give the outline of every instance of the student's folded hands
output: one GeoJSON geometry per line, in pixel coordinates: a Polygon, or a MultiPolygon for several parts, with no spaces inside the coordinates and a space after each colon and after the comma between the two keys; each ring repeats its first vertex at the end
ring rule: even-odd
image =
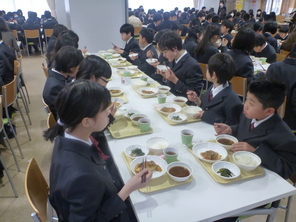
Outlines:
{"type": "Polygon", "coordinates": [[[231,148],[232,151],[234,152],[241,151],[245,151],[254,152],[256,149],[246,142],[237,142],[239,143],[234,143],[231,148]]]}

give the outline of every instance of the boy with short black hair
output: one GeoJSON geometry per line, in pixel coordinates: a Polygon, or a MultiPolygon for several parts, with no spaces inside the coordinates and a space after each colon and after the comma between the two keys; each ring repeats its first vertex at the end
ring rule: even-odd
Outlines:
{"type": "Polygon", "coordinates": [[[141,50],[139,45],[137,41],[133,38],[134,34],[134,27],[130,24],[125,24],[120,27],[120,29],[121,37],[123,41],[126,41],[126,44],[124,49],[122,49],[119,47],[118,46],[114,45],[113,49],[123,57],[127,59],[130,63],[131,61],[129,55],[131,53],[139,53],[141,50]]]}
{"type": "Polygon", "coordinates": [[[273,37],[275,38],[283,41],[287,39],[289,35],[289,30],[288,26],[282,26],[279,28],[279,32],[273,37]]]}
{"type": "Polygon", "coordinates": [[[247,94],[247,99],[244,105],[244,111],[240,118],[239,125],[228,126],[227,124],[215,123],[214,127],[217,134],[230,134],[236,137],[239,142],[233,144],[231,150],[235,152],[240,151],[246,151],[256,153],[261,159],[261,165],[272,171],[273,171],[285,179],[289,178],[295,174],[296,158],[296,139],[291,130],[277,113],[277,110],[284,101],[285,97],[285,84],[273,80],[269,80],[265,78],[260,78],[250,83],[247,94]]]}
{"type": "Polygon", "coordinates": [[[231,48],[231,40],[233,39],[233,35],[231,33],[234,27],[233,23],[232,22],[228,20],[224,20],[222,23],[222,25],[220,29],[220,30],[222,34],[221,38],[224,38],[228,40],[227,49],[231,48]]]}
{"type": "Polygon", "coordinates": [[[195,93],[191,91],[187,92],[188,99],[196,104],[204,110],[195,115],[196,118],[201,118],[201,120],[210,124],[218,123],[234,124],[238,124],[240,115],[243,109],[243,106],[239,98],[236,93],[232,90],[232,86],[229,82],[235,74],[236,69],[235,64],[231,56],[222,52],[221,54],[216,54],[211,57],[208,63],[208,68],[206,76],[208,81],[214,84],[199,98],[195,93]]]}
{"type": "Polygon", "coordinates": [[[256,57],[263,57],[267,58],[266,62],[268,63],[272,63],[276,62],[276,58],[277,58],[275,49],[268,43],[263,35],[256,33],[255,34],[255,42],[254,51],[251,53],[256,57]]]}
{"type": "Polygon", "coordinates": [[[264,24],[263,31],[263,35],[265,36],[266,40],[270,45],[274,47],[275,51],[279,50],[278,49],[278,47],[277,40],[271,35],[274,35],[277,31],[278,26],[276,22],[268,22],[264,24]]]}

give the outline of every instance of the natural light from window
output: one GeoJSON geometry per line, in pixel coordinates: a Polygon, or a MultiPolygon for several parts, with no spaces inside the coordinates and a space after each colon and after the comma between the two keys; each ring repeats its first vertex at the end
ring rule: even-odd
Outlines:
{"type": "Polygon", "coordinates": [[[177,7],[179,8],[179,10],[183,11],[184,7],[190,7],[190,8],[194,7],[193,4],[193,0],[140,0],[142,1],[136,0],[129,0],[129,8],[135,9],[139,7],[141,5],[143,5],[145,11],[147,12],[148,9],[154,9],[157,11],[161,9],[164,9],[164,11],[170,11],[177,7]]]}

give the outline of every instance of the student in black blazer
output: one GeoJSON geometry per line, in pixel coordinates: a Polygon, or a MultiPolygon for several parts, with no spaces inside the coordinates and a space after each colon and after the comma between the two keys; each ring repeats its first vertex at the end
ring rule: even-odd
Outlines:
{"type": "Polygon", "coordinates": [[[254,50],[252,54],[253,55],[256,57],[263,57],[267,58],[266,62],[268,63],[272,63],[276,62],[276,59],[277,57],[275,49],[268,43],[263,35],[256,33],[255,34],[255,45],[254,50]]]}
{"type": "Polygon", "coordinates": [[[2,41],[2,35],[0,31],[0,87],[1,87],[6,84],[7,84],[13,80],[14,76],[14,60],[16,59],[14,51],[2,41]]]}
{"type": "Polygon", "coordinates": [[[244,105],[244,113],[242,114],[238,125],[229,126],[225,124],[215,124],[214,126],[217,134],[231,134],[237,138],[239,142],[232,145],[231,150],[235,152],[240,151],[246,151],[253,152],[261,158],[261,165],[272,171],[273,171],[285,179],[288,179],[296,173],[295,164],[296,166],[296,139],[291,130],[278,115],[276,111],[283,102],[285,97],[285,84],[273,80],[259,79],[250,83],[246,101],[244,105]]]}
{"type": "Polygon", "coordinates": [[[268,22],[264,24],[263,31],[263,35],[265,36],[266,40],[275,50],[276,52],[278,49],[277,39],[276,39],[271,35],[274,35],[277,31],[278,26],[276,22],[268,22]]]}
{"type": "Polygon", "coordinates": [[[193,58],[197,57],[195,55],[195,49],[199,41],[201,36],[203,35],[204,29],[202,26],[197,26],[190,28],[187,36],[184,43],[183,44],[183,49],[185,49],[193,58]]]}
{"type": "Polygon", "coordinates": [[[154,32],[157,32],[157,26],[161,23],[162,17],[159,13],[155,13],[153,17],[153,22],[148,25],[147,28],[150,28],[154,30],[154,32]]]}
{"type": "Polygon", "coordinates": [[[164,57],[168,58],[169,64],[169,69],[165,72],[160,71],[162,70],[157,70],[157,73],[163,75],[163,84],[167,85],[171,88],[171,92],[176,96],[180,96],[187,97],[187,91],[190,90],[194,91],[199,96],[202,88],[202,71],[199,65],[196,60],[192,58],[186,50],[182,49],[182,40],[180,36],[176,33],[172,31],[168,31],[161,36],[158,43],[158,47],[162,52],[164,57]]]}
{"type": "Polygon", "coordinates": [[[118,46],[114,45],[113,49],[123,57],[127,59],[127,61],[132,62],[129,56],[130,53],[139,53],[141,50],[139,45],[137,41],[133,38],[134,34],[134,27],[130,24],[123,24],[120,29],[121,37],[123,41],[126,41],[126,45],[125,45],[124,49],[119,48],[118,46]]]}
{"type": "Polygon", "coordinates": [[[228,41],[227,46],[228,49],[230,49],[232,44],[231,41],[234,38],[232,34],[231,33],[234,27],[233,23],[232,22],[228,20],[224,20],[222,23],[221,28],[220,30],[222,34],[221,38],[223,39],[224,38],[228,41]]]}
{"type": "Polygon", "coordinates": [[[159,31],[165,29],[171,29],[173,24],[169,19],[170,19],[170,14],[169,12],[165,12],[164,14],[163,12],[163,20],[157,27],[157,31],[159,31]]]}
{"type": "Polygon", "coordinates": [[[109,170],[106,163],[110,157],[103,153],[101,148],[105,144],[98,144],[91,135],[92,132],[101,131],[105,128],[109,121],[108,116],[111,97],[107,89],[94,82],[85,81],[75,81],[61,91],[57,99],[56,105],[58,112],[59,119],[56,125],[51,128],[44,133],[45,140],[55,141],[50,170],[50,201],[57,213],[59,221],[100,221],[127,222],[131,221],[128,215],[126,201],[132,191],[145,187],[152,177],[152,173],[147,169],[143,170],[137,174],[123,186],[117,183],[109,170]],[[141,178],[146,173],[146,181],[142,181],[141,178]]]}
{"type": "Polygon", "coordinates": [[[243,109],[243,106],[238,96],[232,89],[231,83],[227,82],[234,76],[235,70],[235,65],[233,60],[230,55],[224,53],[218,54],[211,57],[208,64],[207,80],[213,83],[213,84],[201,97],[197,97],[196,93],[192,91],[187,92],[188,99],[196,104],[204,110],[195,115],[195,118],[201,118],[201,120],[210,124],[219,123],[224,123],[229,125],[238,124],[240,115],[243,109]]]}

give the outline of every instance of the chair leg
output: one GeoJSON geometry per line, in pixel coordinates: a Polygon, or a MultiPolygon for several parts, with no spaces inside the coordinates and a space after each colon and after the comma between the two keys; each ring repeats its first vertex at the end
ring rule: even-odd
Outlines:
{"type": "Polygon", "coordinates": [[[26,36],[25,35],[26,45],[28,57],[31,55],[29,55],[29,51],[28,42],[26,36]]]}
{"type": "Polygon", "coordinates": [[[27,132],[28,138],[29,136],[29,141],[31,141],[31,139],[29,131],[25,120],[21,110],[17,99],[16,100],[17,107],[18,109],[20,114],[25,126],[27,132]]]}
{"type": "Polygon", "coordinates": [[[273,222],[275,218],[276,214],[278,208],[273,208],[273,212],[272,213],[268,215],[266,222],[273,222]]]}
{"type": "Polygon", "coordinates": [[[29,110],[28,105],[26,99],[24,95],[23,89],[21,88],[19,88],[20,97],[24,105],[25,109],[29,122],[30,125],[32,125],[29,113],[29,110]]]}
{"type": "Polygon", "coordinates": [[[20,86],[25,88],[26,96],[28,100],[29,104],[31,104],[30,101],[30,99],[27,88],[24,81],[23,75],[24,74],[20,73],[20,78],[21,80],[24,84],[24,86],[20,86]]]}
{"type": "Polygon", "coordinates": [[[3,161],[1,155],[0,156],[0,161],[1,161],[5,171],[12,187],[12,188],[16,199],[18,196],[18,195],[14,185],[12,179],[8,170],[6,167],[6,166],[3,161]]]}

